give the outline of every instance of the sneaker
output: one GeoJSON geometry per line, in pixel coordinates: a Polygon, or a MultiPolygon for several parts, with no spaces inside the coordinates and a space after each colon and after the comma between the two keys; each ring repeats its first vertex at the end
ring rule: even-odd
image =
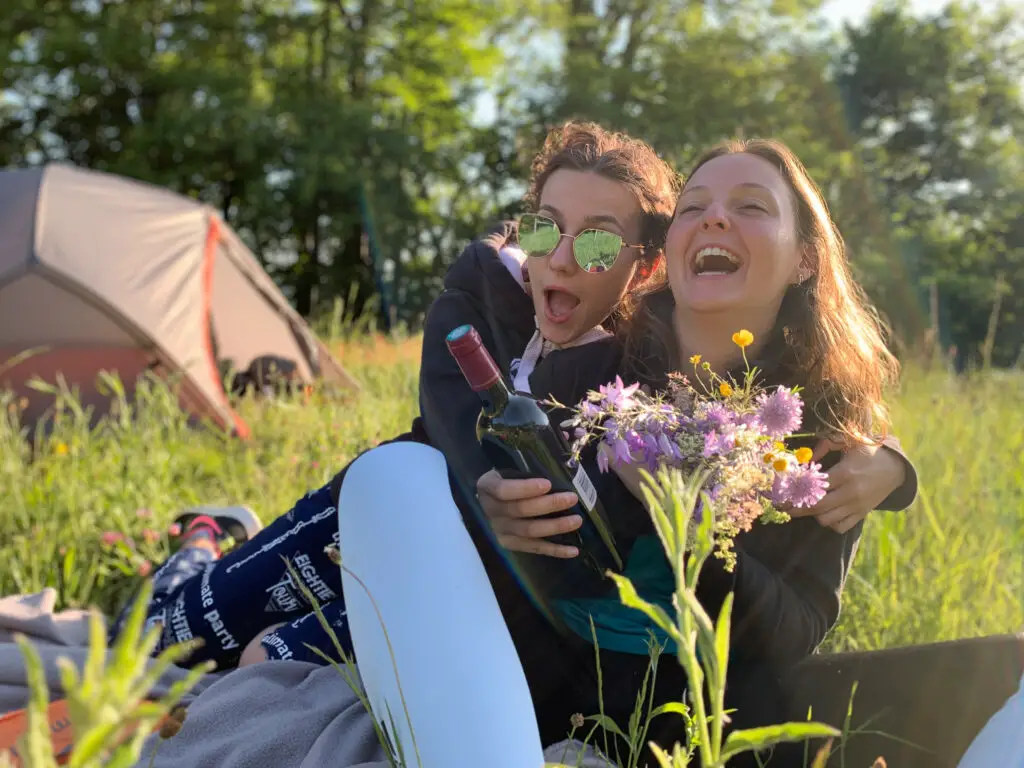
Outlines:
{"type": "Polygon", "coordinates": [[[232,549],[243,544],[253,538],[263,527],[261,522],[252,510],[244,506],[218,507],[203,507],[191,508],[173,521],[180,526],[182,531],[181,537],[182,541],[192,532],[203,527],[210,531],[218,547],[223,551],[232,549]]]}

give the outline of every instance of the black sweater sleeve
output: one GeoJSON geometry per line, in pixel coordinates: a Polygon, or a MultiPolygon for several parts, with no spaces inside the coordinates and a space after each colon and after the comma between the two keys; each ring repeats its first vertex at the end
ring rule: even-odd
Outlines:
{"type": "MultiPolygon", "coordinates": [[[[463,323],[473,325],[501,370],[507,373],[513,358],[521,355],[533,331],[533,306],[530,297],[518,287],[510,275],[497,284],[485,275],[479,261],[467,259],[458,284],[468,287],[447,287],[430,306],[424,324],[419,385],[420,411],[425,429],[432,445],[442,451],[459,485],[472,496],[477,478],[492,468],[481,449],[474,428],[482,405],[479,398],[468,386],[456,362],[447,349],[446,336],[463,323]]],[[[505,271],[497,259],[498,250],[510,236],[511,225],[503,223],[467,248],[460,260],[476,251],[480,255],[490,255],[500,272],[505,271]]]]}
{"type": "Polygon", "coordinates": [[[488,350],[495,350],[495,340],[482,310],[468,293],[458,290],[446,290],[432,304],[426,318],[423,336],[423,351],[419,383],[421,415],[432,445],[444,453],[450,467],[466,490],[475,488],[476,479],[491,468],[484,455],[476,436],[475,426],[481,407],[480,399],[467,385],[457,363],[447,350],[445,338],[450,331],[462,324],[473,324],[488,350]]]}
{"type": "Polygon", "coordinates": [[[898,438],[890,435],[882,441],[883,450],[889,450],[896,454],[904,464],[906,474],[903,484],[897,488],[875,508],[881,511],[899,511],[904,510],[911,506],[916,499],[918,488],[918,478],[915,466],[905,454],[898,438]]]}

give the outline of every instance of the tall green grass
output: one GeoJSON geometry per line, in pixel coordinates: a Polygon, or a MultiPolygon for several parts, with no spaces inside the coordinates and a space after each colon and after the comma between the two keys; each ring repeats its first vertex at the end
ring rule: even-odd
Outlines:
{"type": "MultiPolygon", "coordinates": [[[[324,483],[358,452],[407,429],[417,410],[417,343],[351,338],[341,351],[344,364],[365,386],[360,394],[331,398],[240,403],[239,410],[253,428],[254,440],[243,442],[188,428],[167,393],[159,387],[146,388],[137,412],[90,430],[68,402],[55,433],[38,445],[33,459],[15,431],[17,402],[0,395],[5,418],[0,420],[0,563],[0,594],[57,588],[63,606],[96,606],[109,613],[132,590],[150,565],[166,555],[166,527],[183,508],[197,504],[248,504],[267,522],[287,511],[298,496],[324,483]]],[[[909,369],[893,404],[896,432],[918,468],[922,493],[909,512],[871,515],[847,586],[840,623],[827,640],[828,649],[867,649],[1020,630],[1024,623],[1024,437],[1019,415],[1024,411],[1024,376],[990,373],[957,378],[944,372],[909,369]]]]}

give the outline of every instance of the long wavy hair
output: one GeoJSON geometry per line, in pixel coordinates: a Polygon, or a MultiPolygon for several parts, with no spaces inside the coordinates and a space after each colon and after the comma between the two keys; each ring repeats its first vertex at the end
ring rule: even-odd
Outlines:
{"type": "Polygon", "coordinates": [[[667,285],[666,271],[662,255],[666,237],[680,189],[679,177],[649,144],[623,133],[609,131],[592,122],[569,121],[548,132],[543,148],[533,161],[528,191],[525,201],[531,210],[536,210],[545,184],[552,174],[563,169],[594,173],[626,186],[637,199],[642,212],[641,235],[644,250],[640,260],[640,281],[635,281],[607,322],[621,333],[625,333],[638,306],[640,296],[667,285]]]}
{"type": "MultiPolygon", "coordinates": [[[[773,334],[761,355],[768,364],[762,366],[772,378],[786,377],[785,383],[805,388],[805,399],[823,430],[861,442],[875,442],[888,431],[890,420],[884,400],[885,389],[899,377],[899,363],[886,346],[888,330],[852,275],[845,245],[822,194],[797,156],[782,142],[765,139],[735,140],[724,141],[704,153],[690,170],[688,178],[710,160],[739,152],[754,155],[770,162],[784,178],[796,201],[798,237],[805,255],[805,264],[814,271],[810,278],[786,292],[773,334]]],[[[675,370],[680,368],[674,332],[666,307],[672,304],[666,288],[649,291],[641,299],[625,339],[627,359],[636,362],[642,350],[656,350],[675,370]]]]}

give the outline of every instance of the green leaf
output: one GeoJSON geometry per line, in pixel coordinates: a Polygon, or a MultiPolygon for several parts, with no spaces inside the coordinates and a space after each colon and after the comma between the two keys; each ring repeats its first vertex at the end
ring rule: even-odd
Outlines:
{"type": "Polygon", "coordinates": [[[690,711],[687,705],[681,702],[667,702],[655,708],[650,715],[651,719],[664,714],[674,713],[679,715],[688,721],[691,719],[690,711]]]}
{"type": "Polygon", "coordinates": [[[593,722],[606,731],[620,737],[628,743],[628,738],[620,728],[608,715],[601,714],[591,716],[584,718],[593,722]]]}
{"type": "Polygon", "coordinates": [[[719,613],[718,621],[715,633],[715,652],[718,663],[718,669],[723,671],[727,669],[730,643],[731,619],[731,612],[735,593],[731,592],[727,594],[719,613]]]}
{"type": "Polygon", "coordinates": [[[814,722],[793,722],[784,724],[731,732],[721,752],[722,761],[726,761],[736,755],[747,751],[764,749],[779,743],[802,741],[817,738],[825,738],[839,736],[840,730],[828,725],[814,722]]]}
{"type": "Polygon", "coordinates": [[[649,617],[660,628],[668,634],[674,640],[681,642],[682,638],[678,629],[668,615],[662,608],[647,601],[640,597],[629,579],[618,574],[610,573],[611,577],[617,586],[620,600],[626,606],[639,610],[649,617]]]}

